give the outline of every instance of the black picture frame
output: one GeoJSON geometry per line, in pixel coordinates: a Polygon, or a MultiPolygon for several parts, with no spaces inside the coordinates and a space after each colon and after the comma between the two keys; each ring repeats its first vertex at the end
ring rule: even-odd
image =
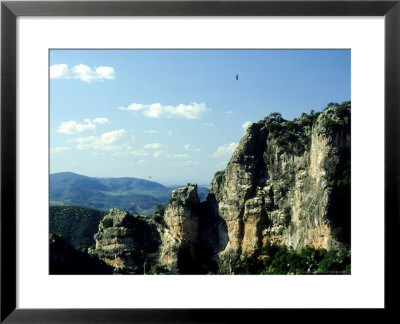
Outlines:
{"type": "MultiPolygon", "coordinates": [[[[363,310],[363,314],[371,320],[375,315],[384,321],[382,317],[396,311],[398,302],[399,275],[394,264],[399,254],[397,240],[400,226],[399,211],[400,204],[399,185],[399,159],[400,151],[399,132],[400,122],[400,0],[364,1],[351,0],[347,1],[294,1],[260,0],[262,1],[1,1],[1,240],[1,316],[0,321],[7,323],[183,323],[257,322],[272,319],[271,315],[281,314],[288,309],[125,309],[16,309],[16,236],[16,137],[17,133],[16,116],[16,20],[18,16],[384,16],[385,22],[385,180],[385,309],[363,310]]],[[[313,311],[306,315],[317,320],[339,320],[342,314],[336,310],[325,309],[326,315],[315,317],[315,310],[293,309],[295,316],[313,311]]],[[[346,318],[352,312],[360,315],[360,310],[346,310],[346,318]]]]}

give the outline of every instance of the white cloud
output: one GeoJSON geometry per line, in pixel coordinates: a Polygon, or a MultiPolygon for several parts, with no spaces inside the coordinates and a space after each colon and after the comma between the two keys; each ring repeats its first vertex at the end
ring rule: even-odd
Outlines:
{"type": "Polygon", "coordinates": [[[54,147],[50,149],[50,153],[53,154],[55,153],[58,154],[62,153],[68,150],[70,150],[70,148],[68,147],[54,147]]]}
{"type": "Polygon", "coordinates": [[[182,166],[188,166],[198,164],[200,163],[198,161],[186,160],[187,161],[180,162],[179,165],[182,166]]]}
{"type": "Polygon", "coordinates": [[[154,134],[158,133],[157,130],[153,129],[152,130],[144,131],[143,132],[143,133],[150,134],[154,134]]]}
{"type": "Polygon", "coordinates": [[[172,136],[173,132],[172,131],[168,131],[167,135],[168,133],[168,136],[172,136]]]}
{"type": "Polygon", "coordinates": [[[133,103],[131,104],[127,107],[118,107],[119,110],[130,111],[138,111],[142,110],[146,108],[146,106],[142,104],[133,103]]]}
{"type": "Polygon", "coordinates": [[[71,120],[66,122],[61,122],[61,124],[58,129],[57,132],[62,133],[69,135],[76,134],[80,133],[84,131],[95,131],[96,129],[96,125],[94,124],[104,124],[109,122],[108,118],[103,117],[99,117],[91,120],[90,119],[86,119],[85,118],[84,123],[79,123],[76,121],[71,120]]]}
{"type": "Polygon", "coordinates": [[[153,157],[157,158],[164,154],[165,153],[167,152],[163,150],[159,150],[161,151],[156,151],[153,155],[153,157]]]}
{"type": "Polygon", "coordinates": [[[213,123],[209,123],[205,122],[204,124],[205,126],[212,127],[213,125],[213,123]]]}
{"type": "Polygon", "coordinates": [[[234,152],[238,145],[238,143],[232,142],[233,143],[223,145],[218,147],[216,152],[211,155],[211,157],[217,158],[225,156],[230,155],[234,152]]]}
{"type": "Polygon", "coordinates": [[[250,121],[245,121],[247,122],[243,123],[241,127],[242,127],[245,132],[246,132],[247,128],[251,126],[252,124],[252,122],[250,121]]]}
{"type": "Polygon", "coordinates": [[[147,156],[149,155],[149,153],[144,151],[145,150],[133,150],[132,147],[125,145],[121,145],[119,146],[114,148],[117,149],[126,149],[126,151],[118,151],[111,154],[114,156],[132,156],[136,157],[147,156]]]}
{"type": "Polygon", "coordinates": [[[159,103],[155,103],[148,105],[133,103],[126,107],[118,107],[119,110],[128,111],[132,111],[136,112],[139,111],[143,111],[143,115],[152,118],[184,118],[191,119],[202,118],[203,114],[208,110],[205,103],[198,103],[194,102],[188,105],[180,104],[176,106],[168,105],[163,105],[159,103]]]}
{"type": "Polygon", "coordinates": [[[115,71],[113,67],[100,66],[93,68],[83,64],[76,65],[70,69],[67,64],[56,64],[51,66],[50,67],[50,79],[79,79],[84,82],[90,83],[94,81],[101,82],[104,80],[110,80],[115,78],[115,71]]]}
{"type": "Polygon", "coordinates": [[[226,114],[232,114],[233,112],[233,110],[228,110],[230,111],[226,111],[226,114]]]}
{"type": "Polygon", "coordinates": [[[159,143],[148,143],[150,144],[146,144],[145,143],[144,148],[149,149],[158,149],[162,147],[163,147],[163,145],[159,143]]]}
{"type": "Polygon", "coordinates": [[[50,78],[54,79],[61,78],[67,78],[68,73],[69,75],[68,65],[64,64],[55,64],[50,67],[50,78]]]}
{"type": "Polygon", "coordinates": [[[88,119],[84,119],[85,123],[79,123],[75,121],[71,120],[66,122],[62,122],[60,126],[57,131],[57,132],[62,133],[69,135],[80,133],[84,131],[89,130],[93,131],[97,129],[94,123],[88,119]]]}
{"type": "Polygon", "coordinates": [[[108,118],[102,117],[98,117],[100,118],[96,118],[92,120],[94,124],[95,123],[100,124],[105,124],[109,122],[108,118]]]}
{"type": "Polygon", "coordinates": [[[190,149],[191,145],[192,144],[185,144],[184,147],[186,151],[190,151],[189,150],[193,152],[200,152],[200,148],[194,148],[190,149]]]}
{"type": "Polygon", "coordinates": [[[171,154],[169,153],[165,156],[168,158],[172,158],[185,159],[189,158],[189,155],[187,153],[181,154],[171,154]]]}
{"type": "Polygon", "coordinates": [[[141,160],[137,159],[136,158],[135,163],[141,164],[139,163],[144,163],[147,161],[142,159],[141,160]]]}
{"type": "Polygon", "coordinates": [[[121,130],[116,130],[104,133],[100,136],[95,136],[81,137],[76,139],[77,143],[77,149],[88,149],[90,148],[98,150],[117,150],[126,149],[130,150],[132,148],[126,144],[114,145],[125,135],[125,129],[119,129],[121,130]]]}

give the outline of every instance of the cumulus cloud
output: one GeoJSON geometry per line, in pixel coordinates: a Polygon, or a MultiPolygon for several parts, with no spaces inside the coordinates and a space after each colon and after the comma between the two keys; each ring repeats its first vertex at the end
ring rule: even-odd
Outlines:
{"type": "Polygon", "coordinates": [[[190,151],[189,150],[193,152],[200,152],[200,148],[190,148],[191,146],[191,144],[185,144],[184,147],[186,151],[190,151]]]}
{"type": "Polygon", "coordinates": [[[116,149],[125,149],[125,151],[117,151],[112,153],[111,155],[116,156],[132,156],[136,157],[147,156],[149,155],[149,153],[143,150],[135,150],[131,147],[127,145],[120,145],[113,148],[116,149]]]}
{"type": "Polygon", "coordinates": [[[166,151],[162,150],[158,151],[156,151],[153,155],[154,158],[158,158],[159,157],[166,153],[166,151]]]}
{"type": "Polygon", "coordinates": [[[91,120],[85,118],[84,123],[79,123],[76,121],[71,120],[66,122],[62,122],[60,126],[57,131],[60,133],[63,133],[69,135],[80,133],[84,131],[90,130],[92,131],[96,130],[96,126],[95,125],[91,120]]]}
{"type": "Polygon", "coordinates": [[[194,102],[188,105],[180,104],[176,106],[168,105],[163,105],[159,103],[155,103],[148,105],[133,103],[126,107],[118,107],[119,110],[126,111],[130,111],[137,112],[141,111],[143,115],[152,118],[184,118],[191,119],[202,118],[203,114],[208,110],[205,103],[198,103],[194,102]]]}
{"type": "Polygon", "coordinates": [[[92,68],[84,64],[75,65],[75,66],[71,68],[66,64],[57,64],[50,66],[50,79],[78,79],[84,82],[90,83],[95,81],[100,82],[104,80],[110,80],[115,78],[115,71],[113,67],[101,66],[96,67],[92,68]]]}
{"type": "Polygon", "coordinates": [[[54,79],[61,78],[66,78],[66,77],[69,73],[68,65],[66,64],[55,64],[50,67],[50,78],[54,79]]]}
{"type": "Polygon", "coordinates": [[[172,131],[168,131],[167,135],[168,133],[168,136],[172,136],[173,132],[172,131]]]}
{"type": "Polygon", "coordinates": [[[172,154],[169,153],[165,156],[168,158],[186,159],[190,157],[189,156],[187,153],[181,154],[172,154]]]}
{"type": "Polygon", "coordinates": [[[90,149],[88,148],[99,150],[119,150],[124,148],[127,149],[132,149],[128,146],[123,144],[119,145],[115,145],[126,133],[125,129],[120,129],[104,133],[99,136],[95,136],[81,137],[76,139],[77,143],[77,149],[90,149]]]}
{"type": "Polygon", "coordinates": [[[64,152],[68,150],[70,150],[70,148],[68,147],[64,147],[58,146],[60,147],[54,147],[50,149],[50,153],[52,154],[56,153],[54,154],[59,154],[64,152]]]}
{"type": "Polygon", "coordinates": [[[233,112],[233,110],[228,110],[230,111],[226,111],[226,114],[232,114],[233,112]]]}
{"type": "Polygon", "coordinates": [[[211,155],[211,157],[217,158],[222,157],[229,155],[232,155],[233,151],[234,152],[238,145],[238,143],[232,142],[233,143],[223,145],[218,147],[216,152],[211,155]]]}
{"type": "Polygon", "coordinates": [[[242,127],[245,132],[246,132],[247,128],[251,126],[252,124],[252,122],[250,121],[245,121],[247,122],[243,123],[241,127],[242,127]]]}
{"type": "Polygon", "coordinates": [[[157,130],[153,129],[152,130],[144,131],[143,132],[143,133],[150,134],[154,134],[158,133],[157,130]]]}
{"type": "Polygon", "coordinates": [[[98,117],[100,118],[96,118],[92,120],[94,124],[95,123],[100,124],[105,124],[109,122],[108,118],[102,117],[98,117]]]}
{"type": "Polygon", "coordinates": [[[200,163],[198,161],[186,160],[187,161],[180,162],[179,165],[182,166],[188,166],[198,164],[200,163]]]}
{"type": "Polygon", "coordinates": [[[146,144],[145,143],[144,148],[149,149],[158,149],[162,147],[163,147],[163,145],[159,143],[148,143],[150,144],[146,144]]]}
{"type": "Polygon", "coordinates": [[[212,127],[213,125],[213,123],[209,123],[205,122],[204,124],[205,126],[212,127]]]}
{"type": "Polygon", "coordinates": [[[61,122],[61,124],[57,130],[57,132],[62,133],[69,135],[76,134],[80,133],[84,131],[95,131],[96,129],[96,125],[94,124],[104,124],[108,122],[109,121],[107,118],[103,117],[99,117],[91,120],[90,119],[86,119],[85,118],[84,123],[79,123],[76,121],[71,120],[66,122],[61,122]]]}

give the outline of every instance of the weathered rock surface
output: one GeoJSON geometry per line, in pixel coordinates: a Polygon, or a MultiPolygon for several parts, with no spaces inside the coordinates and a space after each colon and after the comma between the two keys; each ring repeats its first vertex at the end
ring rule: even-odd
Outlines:
{"type": "Polygon", "coordinates": [[[162,234],[162,243],[160,251],[160,263],[167,266],[172,271],[178,271],[180,265],[178,261],[181,250],[191,245],[195,245],[199,244],[199,239],[200,235],[199,228],[199,220],[200,202],[197,190],[197,185],[188,184],[186,187],[177,189],[172,192],[172,196],[168,205],[165,210],[164,215],[165,228],[162,234]]]}
{"type": "Polygon", "coordinates": [[[129,272],[140,273],[145,271],[146,263],[150,264],[155,257],[161,242],[159,231],[155,223],[148,218],[133,216],[128,212],[124,212],[117,209],[111,209],[109,213],[103,219],[99,225],[98,233],[94,236],[96,243],[95,249],[90,249],[89,253],[96,256],[108,264],[117,269],[129,271],[129,272]]]}
{"type": "Polygon", "coordinates": [[[96,249],[91,252],[115,268],[129,267],[138,273],[154,266],[162,266],[172,273],[231,273],[232,264],[242,256],[258,256],[265,245],[278,243],[294,249],[305,247],[330,249],[350,244],[350,102],[339,105],[331,105],[321,113],[304,114],[299,118],[288,122],[277,113],[251,125],[246,132],[224,171],[217,172],[210,186],[206,202],[200,202],[197,191],[197,185],[190,184],[173,192],[169,203],[163,211],[158,214],[158,223],[151,219],[138,217],[113,209],[102,221],[95,237],[96,249]]]}
{"type": "Polygon", "coordinates": [[[228,239],[225,249],[217,255],[221,262],[220,267],[221,272],[227,271],[230,262],[241,254],[252,255],[259,252],[261,247],[269,243],[282,243],[291,248],[308,247],[330,249],[341,244],[331,235],[337,215],[332,215],[331,208],[334,199],[333,188],[329,184],[338,177],[338,172],[347,162],[350,167],[350,122],[343,119],[350,116],[350,104],[340,112],[346,117],[339,116],[335,107],[330,107],[320,114],[313,125],[307,126],[307,122],[300,118],[292,122],[285,121],[279,116],[261,121],[250,126],[238,146],[225,171],[216,175],[210,187],[210,195],[215,197],[216,212],[223,218],[227,225],[228,239]],[[288,133],[288,129],[299,130],[288,133]],[[305,142],[310,137],[310,143],[305,142]],[[299,145],[303,140],[305,145],[299,145]]]}

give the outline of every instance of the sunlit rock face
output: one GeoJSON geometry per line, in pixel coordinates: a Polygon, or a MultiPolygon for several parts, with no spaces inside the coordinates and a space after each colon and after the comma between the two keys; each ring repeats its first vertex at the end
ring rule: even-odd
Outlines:
{"type": "Polygon", "coordinates": [[[206,201],[200,202],[196,184],[189,184],[185,187],[174,190],[167,206],[159,214],[157,224],[153,219],[133,216],[128,213],[113,209],[102,221],[95,237],[97,247],[90,252],[117,269],[130,268],[135,274],[153,266],[161,266],[171,273],[231,273],[233,263],[243,256],[260,256],[263,248],[270,244],[285,244],[290,250],[305,247],[330,249],[350,245],[350,103],[329,106],[321,113],[304,114],[293,121],[284,120],[279,113],[274,113],[249,127],[231,158],[225,170],[216,173],[211,183],[206,201]]]}
{"type": "MultiPolygon", "coordinates": [[[[227,229],[227,241],[224,249],[218,253],[221,272],[229,272],[230,263],[241,255],[252,255],[259,252],[262,247],[269,243],[280,243],[294,249],[306,246],[329,249],[342,245],[331,233],[336,227],[349,232],[350,220],[349,200],[344,203],[348,208],[344,211],[336,207],[341,203],[337,200],[342,180],[343,172],[350,172],[350,104],[338,114],[337,107],[330,107],[317,116],[311,125],[304,115],[295,121],[286,121],[278,115],[273,118],[267,118],[250,126],[238,146],[224,172],[217,173],[210,187],[209,196],[215,197],[214,210],[225,221],[227,229]]],[[[345,199],[350,200],[349,192],[345,199]]]]}

